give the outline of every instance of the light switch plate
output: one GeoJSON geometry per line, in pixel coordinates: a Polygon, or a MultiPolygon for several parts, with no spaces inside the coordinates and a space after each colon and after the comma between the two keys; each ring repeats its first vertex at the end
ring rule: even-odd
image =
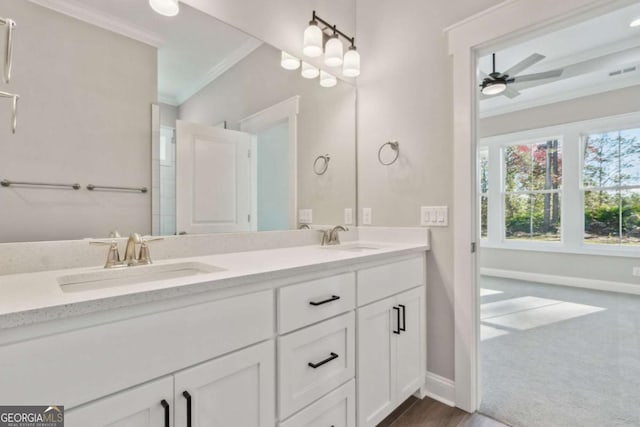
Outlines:
{"type": "Polygon", "coordinates": [[[372,223],[372,209],[370,208],[363,208],[362,211],[362,219],[363,225],[371,225],[372,223]]]}
{"type": "Polygon", "coordinates": [[[438,206],[434,207],[426,206],[422,206],[420,209],[420,223],[422,226],[437,227],[444,227],[448,226],[448,206],[438,206]]]}
{"type": "Polygon", "coordinates": [[[345,208],[344,211],[344,224],[347,225],[352,225],[353,223],[353,210],[350,208],[345,208]]]}

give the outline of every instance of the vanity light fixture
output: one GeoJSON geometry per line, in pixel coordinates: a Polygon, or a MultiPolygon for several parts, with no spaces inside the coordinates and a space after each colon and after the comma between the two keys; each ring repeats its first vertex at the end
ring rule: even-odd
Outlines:
{"type": "Polygon", "coordinates": [[[300,60],[294,56],[282,50],[281,55],[281,65],[284,69],[291,70],[295,70],[299,68],[300,66],[300,60]]]}
{"type": "Polygon", "coordinates": [[[317,78],[320,74],[320,70],[312,65],[307,63],[303,61],[302,64],[302,68],[301,73],[302,77],[306,78],[307,79],[312,79],[317,78]]]}
{"type": "Polygon", "coordinates": [[[629,25],[631,28],[640,27],[640,18],[635,18],[637,19],[632,20],[629,25]]]}
{"type": "Polygon", "coordinates": [[[303,51],[304,55],[314,58],[322,55],[323,51],[323,43],[325,39],[327,44],[324,44],[324,63],[330,67],[338,67],[343,65],[343,74],[347,77],[357,77],[360,73],[360,56],[355,47],[355,37],[350,37],[333,25],[321,18],[313,11],[312,18],[307,28],[304,33],[304,40],[303,51]],[[350,47],[345,55],[344,48],[341,38],[347,41],[350,47]],[[323,29],[319,28],[319,23],[323,25],[323,29]]]}
{"type": "Polygon", "coordinates": [[[337,78],[333,75],[329,73],[322,70],[320,72],[320,85],[323,87],[328,88],[336,86],[337,82],[337,78]]]}
{"type": "Polygon", "coordinates": [[[157,13],[161,15],[171,17],[176,16],[179,12],[179,0],[149,0],[149,4],[152,9],[157,13]]]}

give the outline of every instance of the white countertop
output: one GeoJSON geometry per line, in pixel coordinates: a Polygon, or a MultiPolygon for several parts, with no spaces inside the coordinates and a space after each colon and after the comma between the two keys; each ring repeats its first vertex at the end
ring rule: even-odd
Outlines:
{"type": "MultiPolygon", "coordinates": [[[[211,255],[158,261],[152,265],[160,265],[189,262],[196,262],[224,269],[215,272],[135,284],[74,292],[63,292],[58,282],[58,277],[102,271],[102,266],[0,276],[0,330],[36,323],[161,300],[169,298],[264,281],[299,274],[311,273],[360,263],[382,260],[391,256],[425,251],[430,249],[427,243],[360,242],[349,242],[343,246],[368,245],[379,249],[352,252],[334,249],[335,247],[306,246],[211,255]]],[[[136,269],[148,268],[146,266],[126,267],[136,269]]]]}

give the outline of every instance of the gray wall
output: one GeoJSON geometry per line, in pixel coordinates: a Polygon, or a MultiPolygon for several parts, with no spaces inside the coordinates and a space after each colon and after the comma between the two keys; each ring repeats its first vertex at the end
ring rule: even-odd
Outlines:
{"type": "MultiPolygon", "coordinates": [[[[156,101],[156,49],[41,7],[27,1],[0,0],[1,15],[13,18],[18,24],[15,36],[13,80],[7,85],[0,83],[0,90],[21,94],[17,134],[11,135],[9,127],[9,101],[0,99],[0,179],[53,182],[124,186],[151,186],[151,103],[156,101]]],[[[151,199],[149,194],[77,191],[69,190],[2,187],[0,191],[0,242],[66,239],[106,236],[110,230],[118,229],[125,234],[131,231],[151,233],[151,199]]]]}
{"type": "Polygon", "coordinates": [[[179,107],[167,104],[161,103],[159,105],[160,122],[160,126],[167,127],[176,128],[176,121],[178,117],[178,108],[179,107]]]}
{"type": "MultiPolygon", "coordinates": [[[[444,28],[468,16],[501,2],[501,0],[489,0],[436,2],[420,0],[393,1],[383,0],[357,0],[357,23],[358,49],[362,56],[362,75],[358,79],[358,187],[359,207],[372,207],[373,225],[396,226],[419,226],[419,206],[452,205],[453,128],[452,117],[452,69],[444,28]],[[378,146],[391,139],[399,139],[401,156],[397,164],[387,167],[381,166],[377,159],[378,146]]],[[[452,228],[432,228],[432,251],[428,257],[428,370],[450,379],[454,379],[454,337],[452,228]]]]}
{"type": "Polygon", "coordinates": [[[317,79],[311,80],[302,78],[299,70],[287,71],[280,67],[280,52],[265,43],[179,107],[179,119],[213,125],[226,120],[229,129],[239,129],[238,121],[295,95],[300,95],[300,110],[298,118],[298,207],[313,209],[313,223],[318,224],[338,224],[343,222],[343,208],[355,208],[356,181],[355,172],[355,155],[356,91],[354,87],[340,81],[334,88],[322,88],[317,79]],[[315,157],[329,153],[331,157],[330,166],[324,175],[318,176],[312,171],[315,157]]]}
{"type": "MultiPolygon", "coordinates": [[[[634,86],[629,88],[621,89],[500,115],[484,118],[479,121],[479,134],[484,137],[510,133],[587,120],[633,112],[640,111],[640,86],[634,86]]],[[[574,277],[616,282],[640,284],[640,278],[632,276],[633,266],[640,266],[638,258],[600,255],[570,254],[520,250],[507,250],[481,247],[480,251],[479,264],[481,268],[501,269],[569,277],[574,277]]]]}

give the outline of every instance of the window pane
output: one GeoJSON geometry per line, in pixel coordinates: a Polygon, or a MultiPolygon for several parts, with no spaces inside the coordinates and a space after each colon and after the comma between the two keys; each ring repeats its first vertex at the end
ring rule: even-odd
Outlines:
{"type": "Polygon", "coordinates": [[[485,194],[480,197],[480,234],[481,238],[486,238],[488,235],[487,231],[488,229],[488,198],[485,194]]]}
{"type": "Polygon", "coordinates": [[[562,167],[561,144],[556,140],[551,140],[546,142],[522,145],[509,146],[505,148],[505,192],[521,192],[525,191],[558,189],[561,185],[562,175],[562,167]]]}
{"type": "Polygon", "coordinates": [[[514,194],[505,196],[505,237],[508,239],[529,239],[532,233],[533,229],[531,222],[531,210],[530,195],[526,194],[514,194]]]}
{"type": "Polygon", "coordinates": [[[622,185],[640,185],[640,129],[633,129],[631,130],[621,131],[619,135],[620,151],[620,177],[622,185]]]}
{"type": "Polygon", "coordinates": [[[604,133],[600,134],[589,135],[586,140],[584,151],[583,183],[585,187],[600,187],[615,186],[619,184],[619,166],[618,162],[619,158],[617,133],[604,133]]]}
{"type": "Polygon", "coordinates": [[[543,194],[537,194],[531,195],[532,213],[532,233],[531,238],[535,240],[548,241],[559,241],[561,237],[560,230],[560,216],[561,212],[560,205],[560,195],[557,193],[547,193],[543,194]]]}
{"type": "Polygon", "coordinates": [[[621,192],[622,218],[622,236],[621,243],[627,245],[640,245],[640,189],[621,192]]]}
{"type": "Polygon", "coordinates": [[[488,166],[488,149],[485,147],[479,149],[478,154],[478,166],[479,180],[478,178],[479,191],[482,195],[488,192],[488,175],[489,171],[488,166]]]}
{"type": "Polygon", "coordinates": [[[584,196],[585,216],[585,243],[600,244],[620,244],[620,195],[618,191],[586,191],[584,196]]]}
{"type": "Polygon", "coordinates": [[[562,170],[562,160],[560,147],[560,143],[556,140],[552,140],[546,142],[532,145],[532,157],[533,163],[532,168],[532,172],[531,190],[546,190],[557,189],[561,186],[562,170]]]}

